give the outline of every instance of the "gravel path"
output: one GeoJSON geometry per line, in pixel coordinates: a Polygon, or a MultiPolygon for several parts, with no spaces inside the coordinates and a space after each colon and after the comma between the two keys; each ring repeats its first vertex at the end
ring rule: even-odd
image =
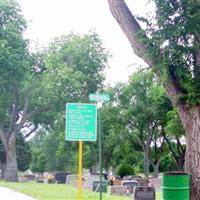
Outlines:
{"type": "Polygon", "coordinates": [[[5,200],[37,200],[33,198],[23,194],[19,193],[7,188],[1,187],[0,188],[0,199],[5,200]]]}

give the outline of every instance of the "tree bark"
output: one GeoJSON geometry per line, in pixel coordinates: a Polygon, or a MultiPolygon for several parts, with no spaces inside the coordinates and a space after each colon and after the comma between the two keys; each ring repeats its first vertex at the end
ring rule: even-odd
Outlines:
{"type": "Polygon", "coordinates": [[[17,163],[16,150],[16,133],[15,135],[14,133],[9,136],[6,141],[3,142],[5,148],[6,154],[6,171],[5,175],[6,181],[8,181],[17,182],[18,180],[18,173],[17,175],[18,169],[17,163]]]}
{"type": "Polygon", "coordinates": [[[160,162],[155,163],[157,164],[153,164],[154,173],[153,174],[154,177],[158,177],[159,175],[159,170],[160,162]]]}
{"type": "Polygon", "coordinates": [[[147,178],[149,175],[149,168],[150,164],[149,155],[149,151],[145,149],[144,150],[144,173],[147,178]]]}
{"type": "Polygon", "coordinates": [[[6,164],[7,163],[4,162],[0,163],[1,175],[0,179],[4,179],[7,177],[5,176],[6,170],[6,164]]]}
{"type": "Polygon", "coordinates": [[[199,200],[200,198],[200,106],[194,108],[189,111],[185,109],[185,112],[180,113],[181,119],[187,134],[186,152],[185,167],[186,172],[187,172],[192,175],[191,176],[191,200],[199,200]]]}

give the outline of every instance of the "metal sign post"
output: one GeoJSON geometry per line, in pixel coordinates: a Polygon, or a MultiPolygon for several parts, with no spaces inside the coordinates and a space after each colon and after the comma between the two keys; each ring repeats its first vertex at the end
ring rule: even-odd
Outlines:
{"type": "Polygon", "coordinates": [[[81,200],[82,198],[82,170],[83,166],[82,168],[83,153],[83,141],[79,141],[79,154],[78,158],[79,162],[78,173],[78,200],[81,200]]]}
{"type": "MultiPolygon", "coordinates": [[[[102,166],[102,134],[103,134],[101,130],[102,128],[101,122],[100,109],[99,110],[98,114],[99,124],[99,130],[98,128],[99,136],[99,146],[98,144],[99,148],[99,166],[100,170],[99,168],[100,173],[99,180],[99,199],[102,200],[102,175],[103,171],[102,166]]],[[[94,93],[96,94],[90,94],[89,96],[89,100],[93,102],[97,102],[99,108],[100,106],[101,108],[101,104],[104,102],[106,102],[110,101],[110,95],[108,94],[103,93],[105,94],[94,93]]]]}
{"type": "Polygon", "coordinates": [[[66,140],[71,141],[79,141],[79,145],[78,162],[78,193],[77,198],[78,200],[82,200],[82,172],[83,152],[83,141],[96,141],[97,136],[96,131],[97,133],[97,108],[95,104],[72,103],[67,103],[69,104],[66,104],[66,140]]]}
{"type": "Polygon", "coordinates": [[[102,170],[103,172],[102,165],[102,137],[101,124],[100,109],[99,110],[98,114],[99,122],[99,165],[100,171],[99,169],[100,173],[100,175],[99,179],[100,177],[99,186],[99,191],[100,193],[99,192],[99,196],[100,194],[99,199],[102,200],[102,170]]]}

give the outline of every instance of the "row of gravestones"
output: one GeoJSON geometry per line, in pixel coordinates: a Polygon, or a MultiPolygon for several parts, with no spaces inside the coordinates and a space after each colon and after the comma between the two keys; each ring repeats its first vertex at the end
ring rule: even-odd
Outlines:
{"type": "Polygon", "coordinates": [[[133,196],[134,200],[155,200],[155,189],[154,187],[142,186],[135,186],[133,190],[133,193],[130,192],[129,188],[126,187],[128,186],[110,186],[109,189],[109,194],[115,194],[117,193],[118,195],[125,196],[133,196]]]}
{"type": "MultiPolygon", "coordinates": [[[[109,186],[109,194],[112,195],[118,195],[125,196],[123,195],[130,196],[132,195],[135,200],[155,200],[155,188],[153,187],[144,186],[144,185],[148,185],[148,182],[143,179],[140,183],[139,185],[138,182],[139,181],[131,180],[122,181],[120,185],[109,186]]],[[[99,187],[99,176],[97,175],[90,175],[86,177],[85,178],[83,185],[84,188],[90,189],[95,192],[99,192],[100,188],[102,192],[107,192],[108,184],[108,182],[104,179],[102,182],[102,188],[99,187]]],[[[78,177],[77,175],[68,175],[66,179],[66,183],[69,184],[76,186],[78,177]]]]}
{"type": "Polygon", "coordinates": [[[53,183],[65,183],[66,181],[66,176],[70,173],[62,172],[53,172],[55,173],[51,173],[37,174],[27,174],[23,176],[20,176],[19,179],[20,182],[30,182],[35,181],[41,183],[45,182],[50,181],[53,183]]]}
{"type": "MultiPolygon", "coordinates": [[[[93,187],[94,182],[99,180],[99,175],[87,175],[89,176],[85,176],[84,179],[83,183],[83,187],[88,189],[93,190],[94,186],[93,187]]],[[[76,175],[68,175],[66,178],[66,184],[70,184],[71,185],[76,186],[78,181],[78,176],[76,175]]],[[[103,178],[103,181],[105,181],[105,178],[103,178]]]]}

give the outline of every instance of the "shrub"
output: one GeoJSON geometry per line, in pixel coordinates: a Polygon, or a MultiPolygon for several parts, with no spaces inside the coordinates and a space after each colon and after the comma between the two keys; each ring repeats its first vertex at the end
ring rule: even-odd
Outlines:
{"type": "Polygon", "coordinates": [[[129,165],[131,164],[124,163],[120,165],[118,169],[117,174],[122,178],[125,176],[130,175],[134,175],[135,174],[133,166],[129,165]]]}

